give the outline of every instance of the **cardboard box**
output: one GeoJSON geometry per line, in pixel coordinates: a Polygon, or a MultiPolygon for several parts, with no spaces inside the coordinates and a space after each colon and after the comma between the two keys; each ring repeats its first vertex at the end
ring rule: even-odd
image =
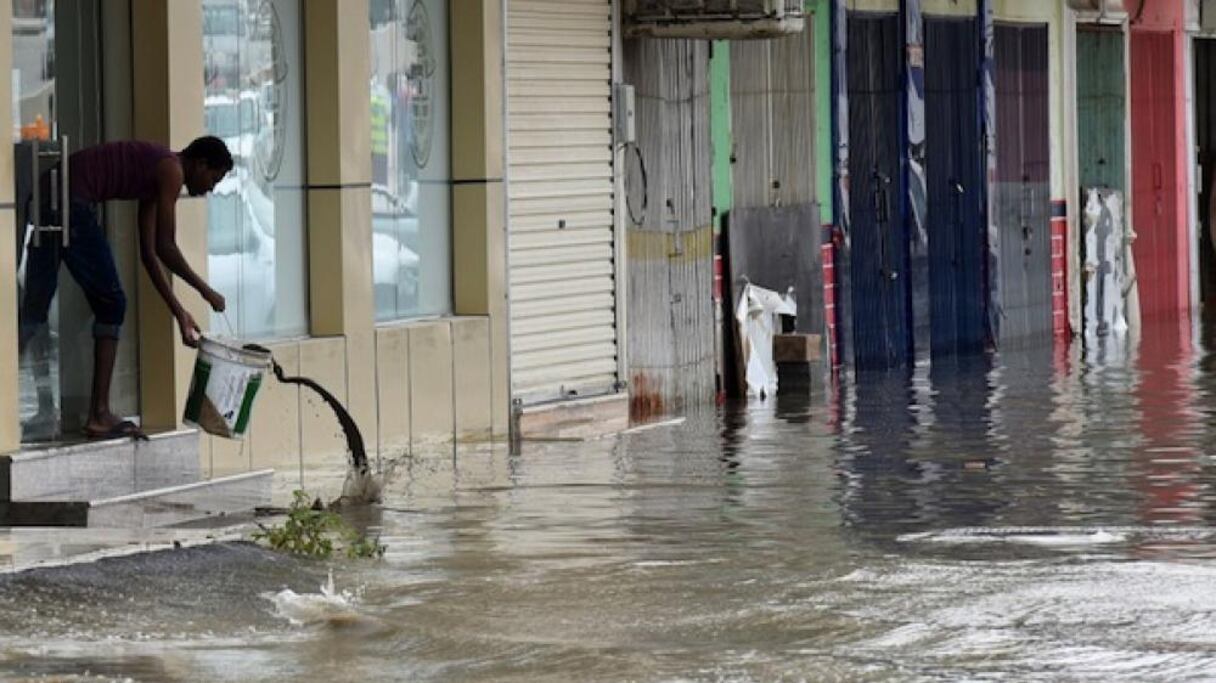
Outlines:
{"type": "Polygon", "coordinates": [[[773,336],[773,358],[776,363],[803,363],[819,361],[821,357],[822,336],[817,334],[779,334],[773,336]]]}

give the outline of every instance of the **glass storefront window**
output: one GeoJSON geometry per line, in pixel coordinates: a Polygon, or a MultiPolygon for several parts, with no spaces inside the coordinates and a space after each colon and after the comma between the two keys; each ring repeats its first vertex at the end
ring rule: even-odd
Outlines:
{"type": "Polygon", "coordinates": [[[300,0],[203,0],[204,37],[205,123],[208,132],[226,141],[236,166],[208,198],[208,280],[228,300],[228,319],[213,313],[210,329],[227,335],[229,321],[237,335],[250,340],[306,335],[308,328],[308,293],[305,218],[305,183],[300,0]]]}
{"type": "Polygon", "coordinates": [[[384,321],[451,313],[451,237],[450,92],[450,61],[448,44],[449,0],[370,0],[371,49],[372,181],[374,284],[377,320],[384,321]]]}

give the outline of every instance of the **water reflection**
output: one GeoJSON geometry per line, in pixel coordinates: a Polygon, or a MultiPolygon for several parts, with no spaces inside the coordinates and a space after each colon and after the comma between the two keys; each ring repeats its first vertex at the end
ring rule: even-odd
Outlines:
{"type": "Polygon", "coordinates": [[[1131,471],[1132,483],[1141,496],[1138,514],[1142,521],[1149,524],[1194,523],[1202,518],[1202,485],[1198,478],[1201,456],[1198,439],[1201,435],[1200,415],[1189,329],[1182,325],[1172,324],[1150,328],[1141,343],[1138,361],[1139,377],[1133,392],[1144,444],[1136,452],[1131,471]]]}
{"type": "Polygon", "coordinates": [[[411,459],[386,491],[386,504],[355,521],[383,533],[389,556],[384,563],[338,565],[339,588],[360,588],[359,619],[342,626],[294,627],[275,618],[256,596],[285,587],[315,592],[322,566],[282,561],[268,570],[264,553],[232,552],[200,569],[115,564],[78,572],[0,581],[0,674],[31,671],[29,624],[36,624],[40,674],[55,675],[93,662],[105,672],[170,672],[184,680],[345,680],[358,677],[493,681],[640,680],[946,680],[1007,677],[1017,680],[1176,680],[1207,677],[1216,663],[1216,532],[1212,466],[1206,452],[1214,413],[1207,400],[1216,381],[1209,328],[1194,337],[1185,324],[1150,327],[1125,347],[1087,358],[1078,350],[1025,349],[861,376],[841,389],[689,415],[684,425],[582,444],[535,444],[515,458],[497,447],[464,450],[455,457],[411,459]]]}
{"type": "Polygon", "coordinates": [[[1017,387],[1002,381],[1006,366],[994,366],[986,356],[937,361],[930,367],[859,376],[851,398],[851,410],[841,429],[838,465],[842,482],[840,502],[844,519],[864,532],[889,533],[892,525],[914,530],[933,524],[986,524],[1010,503],[1002,478],[1005,473],[1007,441],[999,416],[1003,405],[1017,398],[1017,387]]]}

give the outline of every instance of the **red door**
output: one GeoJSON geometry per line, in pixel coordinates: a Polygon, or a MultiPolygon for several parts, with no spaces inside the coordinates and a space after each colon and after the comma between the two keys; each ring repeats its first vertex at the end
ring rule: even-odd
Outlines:
{"type": "Polygon", "coordinates": [[[1174,314],[1187,306],[1186,295],[1188,278],[1185,227],[1181,222],[1177,204],[1178,188],[1177,168],[1174,36],[1170,33],[1138,31],[1131,36],[1132,150],[1133,183],[1132,194],[1132,212],[1136,237],[1133,247],[1141,310],[1145,317],[1174,314]]]}

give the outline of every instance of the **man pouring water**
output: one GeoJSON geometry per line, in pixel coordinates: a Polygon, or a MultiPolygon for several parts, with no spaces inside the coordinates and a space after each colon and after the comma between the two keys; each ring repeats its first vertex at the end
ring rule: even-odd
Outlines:
{"type": "MultiPolygon", "coordinates": [[[[90,438],[142,436],[136,425],[111,413],[109,396],[121,327],[125,318],[126,300],[109,243],[97,217],[97,204],[112,200],[137,200],[140,259],[154,286],[176,320],[184,344],[196,346],[202,330],[174,293],[165,269],[197,290],[216,312],[223,312],[227,302],[190,265],[176,243],[176,204],[184,189],[192,197],[206,195],[233,167],[233,158],[224,143],[214,136],[198,137],[180,152],[155,143],[135,140],[110,142],[76,151],[69,158],[69,189],[72,194],[66,222],[52,219],[69,227],[68,247],[53,239],[29,244],[24,291],[20,307],[19,346],[23,353],[36,334],[47,325],[50,306],[57,287],[59,265],[63,263],[82,290],[94,315],[94,365],[89,411],[83,433],[90,438]]],[[[50,197],[48,174],[43,175],[41,197],[50,197]]],[[[49,201],[42,201],[44,216],[49,201]]]]}

